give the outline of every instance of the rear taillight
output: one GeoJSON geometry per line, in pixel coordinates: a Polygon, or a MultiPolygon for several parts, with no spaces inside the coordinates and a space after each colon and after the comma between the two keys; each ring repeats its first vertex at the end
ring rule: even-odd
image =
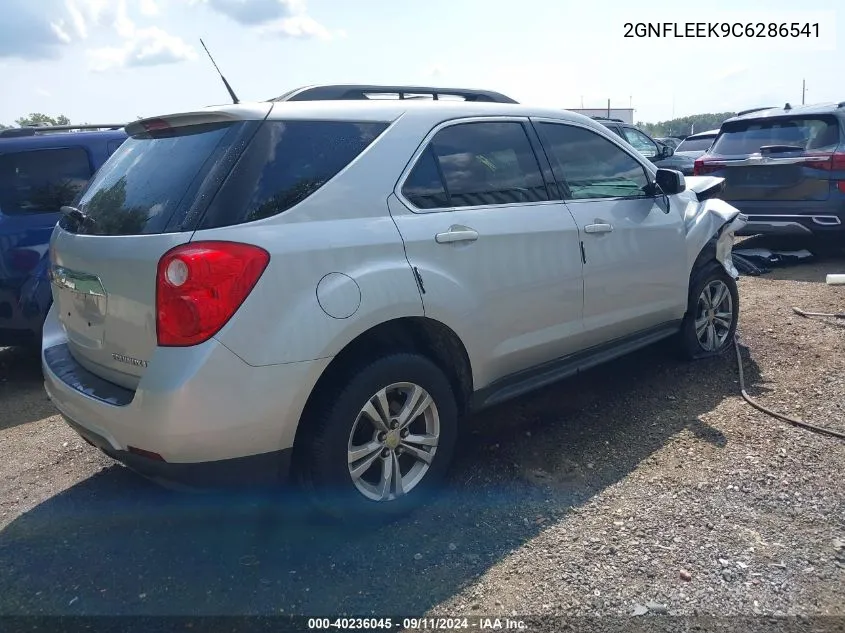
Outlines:
{"type": "Polygon", "coordinates": [[[694,163],[693,174],[696,176],[705,175],[717,171],[723,167],[724,167],[724,162],[707,161],[704,157],[701,157],[696,159],[694,163]]]}
{"type": "Polygon", "coordinates": [[[237,310],[252,290],[268,264],[270,256],[265,250],[255,246],[231,242],[197,242],[179,246],[166,253],[158,263],[156,290],[157,339],[160,346],[190,346],[204,342],[220,330],[237,310]]]}
{"type": "Polygon", "coordinates": [[[805,161],[800,164],[806,167],[827,171],[845,171],[845,152],[829,153],[815,154],[809,153],[804,155],[805,161]]]}

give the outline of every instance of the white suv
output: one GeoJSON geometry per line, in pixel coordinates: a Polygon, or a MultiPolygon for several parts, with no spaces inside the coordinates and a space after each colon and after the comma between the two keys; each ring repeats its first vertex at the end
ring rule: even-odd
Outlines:
{"type": "Polygon", "coordinates": [[[660,170],[600,124],[574,113],[498,102],[495,93],[456,91],[465,101],[381,100],[288,100],[218,107],[135,122],[126,127],[129,136],[54,230],[50,248],[54,303],[45,324],[42,354],[47,393],[69,423],[88,442],[149,478],[196,487],[279,481],[295,473],[322,507],[339,514],[396,514],[420,502],[445,477],[462,419],[468,412],[509,399],[672,335],[689,357],[718,354],[731,345],[738,314],[737,275],[730,258],[733,234],[745,221],[736,209],[716,198],[722,181],[660,170]]]}

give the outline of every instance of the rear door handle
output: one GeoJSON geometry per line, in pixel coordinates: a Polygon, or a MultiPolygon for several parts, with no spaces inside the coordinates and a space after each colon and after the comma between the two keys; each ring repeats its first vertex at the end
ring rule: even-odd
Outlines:
{"type": "Polygon", "coordinates": [[[608,233],[613,231],[613,226],[608,223],[596,223],[587,225],[584,228],[585,233],[597,234],[598,233],[608,233]]]}
{"type": "Polygon", "coordinates": [[[438,233],[435,237],[436,242],[442,244],[449,243],[473,241],[477,240],[479,236],[478,232],[468,227],[455,225],[448,230],[449,231],[438,233]]]}

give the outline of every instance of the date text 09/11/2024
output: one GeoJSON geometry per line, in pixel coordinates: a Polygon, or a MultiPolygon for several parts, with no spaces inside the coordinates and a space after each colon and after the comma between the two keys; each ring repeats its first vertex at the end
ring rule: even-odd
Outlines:
{"type": "Polygon", "coordinates": [[[679,38],[683,39],[710,38],[819,38],[819,23],[782,22],[784,23],[742,22],[641,22],[637,23],[627,22],[623,24],[624,38],[679,38]]]}
{"type": "Polygon", "coordinates": [[[509,618],[491,617],[475,617],[437,618],[404,618],[400,619],[386,618],[308,618],[308,630],[327,630],[340,629],[353,630],[357,629],[376,630],[389,630],[398,629],[406,631],[427,630],[502,630],[523,631],[527,629],[527,625],[522,620],[509,618]]]}

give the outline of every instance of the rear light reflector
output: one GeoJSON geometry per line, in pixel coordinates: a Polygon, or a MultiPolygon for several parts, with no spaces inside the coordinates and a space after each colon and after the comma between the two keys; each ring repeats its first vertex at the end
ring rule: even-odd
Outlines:
{"type": "Polygon", "coordinates": [[[250,293],[269,263],[270,255],[263,249],[252,245],[230,242],[209,241],[184,244],[169,251],[159,260],[156,284],[156,320],[158,346],[192,346],[206,341],[219,331],[235,313],[250,293]]]}
{"type": "Polygon", "coordinates": [[[837,184],[837,188],[841,193],[845,193],[845,181],[838,181],[837,184]]]}
{"type": "Polygon", "coordinates": [[[830,154],[811,154],[806,156],[811,159],[802,164],[807,167],[828,171],[845,171],[845,152],[837,152],[830,154]]]}

